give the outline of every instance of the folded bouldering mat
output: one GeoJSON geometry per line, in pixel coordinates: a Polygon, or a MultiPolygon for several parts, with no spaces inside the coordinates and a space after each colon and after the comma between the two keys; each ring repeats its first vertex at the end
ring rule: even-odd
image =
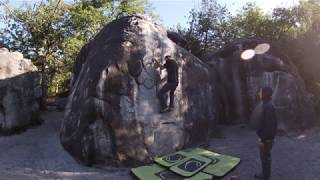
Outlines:
{"type": "Polygon", "coordinates": [[[236,157],[229,156],[220,154],[203,149],[198,148],[180,151],[160,157],[156,157],[154,161],[158,164],[154,164],[131,169],[131,172],[137,177],[142,180],[161,180],[165,179],[198,180],[204,180],[211,179],[214,177],[223,177],[240,163],[240,159],[236,157]]]}
{"type": "Polygon", "coordinates": [[[210,180],[214,177],[213,176],[205,173],[200,172],[193,176],[189,178],[186,178],[179,175],[175,173],[170,170],[155,164],[152,165],[139,167],[131,169],[131,172],[138,178],[142,180],[187,180],[210,180]]]}
{"type": "Polygon", "coordinates": [[[240,163],[240,158],[234,157],[229,156],[216,153],[204,149],[198,148],[196,148],[188,152],[191,154],[195,154],[199,155],[212,159],[212,162],[205,168],[201,171],[212,175],[213,175],[217,177],[223,177],[240,163]]]}
{"type": "Polygon", "coordinates": [[[190,154],[187,153],[182,151],[179,151],[171,154],[156,158],[155,159],[154,161],[159,164],[165,167],[170,167],[176,165],[178,163],[183,161],[187,159],[190,154]]]}

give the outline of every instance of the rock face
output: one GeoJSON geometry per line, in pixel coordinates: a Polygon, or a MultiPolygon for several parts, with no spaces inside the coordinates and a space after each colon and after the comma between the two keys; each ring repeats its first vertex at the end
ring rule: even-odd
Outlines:
{"type": "Polygon", "coordinates": [[[115,162],[122,164],[148,162],[151,157],[172,152],[191,144],[203,141],[207,135],[210,128],[214,125],[215,118],[214,95],[214,85],[210,77],[211,73],[208,66],[169,39],[166,31],[160,26],[148,20],[138,16],[131,16],[122,18],[109,24],[89,43],[83,47],[78,55],[74,67],[71,92],[66,108],[65,116],[61,129],[61,142],[65,149],[78,160],[87,164],[109,164],[115,162]],[[164,85],[166,77],[166,70],[161,71],[156,65],[156,61],[164,64],[164,55],[171,55],[177,62],[179,66],[179,85],[175,93],[175,107],[173,111],[162,114],[159,113],[159,103],[156,95],[159,89],[164,85]]]}
{"type": "Polygon", "coordinates": [[[286,56],[280,53],[281,49],[270,43],[255,39],[239,39],[227,45],[212,56],[210,63],[216,68],[218,77],[220,84],[220,107],[220,116],[223,121],[231,123],[239,123],[248,122],[250,115],[252,120],[256,119],[261,107],[257,96],[260,88],[266,86],[272,87],[274,91],[273,98],[273,102],[277,110],[277,114],[280,124],[280,128],[285,130],[294,129],[304,129],[312,126],[315,121],[315,106],[312,95],[306,91],[305,85],[296,68],[289,60],[286,56]],[[241,58],[245,55],[244,51],[250,54],[250,51],[245,51],[249,49],[254,50],[255,54],[252,58],[245,60],[241,58]]]}
{"type": "Polygon", "coordinates": [[[39,76],[37,72],[37,68],[32,64],[30,60],[24,59],[22,54],[17,52],[9,52],[6,48],[1,48],[0,51],[0,125],[1,129],[9,129],[22,127],[30,124],[39,110],[38,99],[41,95],[40,82],[39,76]]]}

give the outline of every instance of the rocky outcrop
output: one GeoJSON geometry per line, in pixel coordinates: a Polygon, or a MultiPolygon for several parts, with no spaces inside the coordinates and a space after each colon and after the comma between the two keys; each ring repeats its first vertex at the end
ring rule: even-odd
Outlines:
{"type": "Polygon", "coordinates": [[[258,117],[256,115],[261,110],[257,96],[260,88],[266,86],[272,87],[274,91],[273,98],[273,103],[277,110],[277,114],[280,124],[280,128],[285,130],[294,129],[303,129],[313,126],[315,119],[315,106],[312,94],[308,93],[303,80],[300,76],[296,68],[285,55],[281,53],[281,49],[273,44],[261,40],[253,39],[239,39],[227,45],[212,56],[210,63],[216,68],[218,77],[220,84],[220,116],[222,121],[232,123],[241,123],[248,122],[250,118],[253,120],[258,117]],[[254,52],[253,57],[246,60],[242,57],[254,52]]]}
{"type": "Polygon", "coordinates": [[[71,91],[66,108],[65,117],[62,123],[61,132],[61,142],[65,149],[75,158],[86,164],[108,164],[116,162],[123,164],[147,162],[154,156],[165,154],[195,143],[203,141],[206,137],[210,128],[214,125],[215,117],[214,94],[215,88],[211,78],[211,73],[208,66],[169,39],[166,30],[160,26],[148,20],[138,16],[130,16],[112,22],[102,29],[91,42],[84,46],[79,53],[74,66],[71,91]],[[173,111],[162,114],[159,113],[159,103],[156,95],[159,89],[164,85],[166,77],[166,71],[160,72],[156,65],[158,61],[163,64],[165,55],[171,55],[177,62],[179,66],[179,85],[175,93],[175,107],[173,111]]]}
{"type": "Polygon", "coordinates": [[[181,35],[176,32],[172,31],[167,31],[167,37],[181,47],[187,50],[189,50],[189,46],[187,40],[181,35]]]}
{"type": "Polygon", "coordinates": [[[37,68],[32,64],[30,60],[24,59],[22,54],[17,52],[9,52],[6,48],[1,48],[0,51],[0,126],[2,130],[9,130],[15,128],[23,127],[28,125],[37,118],[39,107],[38,103],[38,99],[41,95],[40,83],[39,76],[37,72],[37,68]]]}

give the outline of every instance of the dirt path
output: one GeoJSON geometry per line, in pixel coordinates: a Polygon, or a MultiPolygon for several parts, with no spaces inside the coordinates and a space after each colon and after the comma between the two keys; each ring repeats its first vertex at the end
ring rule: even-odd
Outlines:
{"type": "MultiPolygon", "coordinates": [[[[3,180],[53,179],[102,180],[127,180],[131,179],[128,169],[107,168],[102,169],[86,167],[76,162],[62,147],[59,140],[59,123],[63,116],[63,113],[57,112],[47,112],[42,115],[46,122],[43,125],[30,129],[21,134],[5,137],[0,137],[0,179],[3,180]]],[[[320,164],[320,133],[315,131],[309,131],[306,135],[297,134],[289,137],[287,136],[278,137],[272,153],[273,155],[272,180],[319,180],[320,164]]],[[[224,179],[228,179],[232,175],[237,175],[243,180],[254,180],[253,175],[260,167],[258,157],[258,150],[256,144],[256,137],[253,131],[239,126],[232,127],[223,127],[224,138],[217,139],[215,138],[211,140],[209,149],[218,152],[239,157],[242,159],[241,164],[224,179]]]]}
{"type": "MultiPolygon", "coordinates": [[[[305,134],[301,133],[297,133],[286,136],[277,137],[272,152],[272,180],[319,180],[320,166],[320,133],[316,130],[310,130],[305,134]]],[[[225,178],[226,179],[232,175],[237,175],[242,180],[254,180],[253,176],[255,172],[260,171],[260,164],[257,145],[256,144],[256,136],[254,132],[247,128],[242,128],[239,126],[224,128],[224,133],[225,137],[221,139],[213,139],[210,144],[210,149],[222,153],[240,157],[242,161],[240,165],[225,178]]]]}
{"type": "Polygon", "coordinates": [[[0,179],[7,180],[16,179],[14,180],[54,179],[64,179],[95,180],[131,179],[127,170],[112,168],[101,169],[86,167],[76,162],[62,147],[59,140],[59,123],[63,116],[63,113],[59,112],[48,112],[41,115],[45,120],[43,125],[30,129],[21,134],[5,137],[0,137],[0,179]]]}

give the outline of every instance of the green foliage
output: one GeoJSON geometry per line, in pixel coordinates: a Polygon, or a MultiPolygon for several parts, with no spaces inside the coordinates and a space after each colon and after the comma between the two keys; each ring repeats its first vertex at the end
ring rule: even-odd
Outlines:
{"type": "Polygon", "coordinates": [[[253,3],[246,4],[238,14],[232,15],[228,12],[214,0],[202,0],[202,5],[199,11],[191,10],[189,18],[189,27],[185,29],[178,27],[176,31],[184,36],[188,41],[191,51],[197,56],[201,58],[207,53],[219,48],[225,44],[239,38],[255,37],[274,42],[279,44],[283,51],[288,55],[290,59],[297,67],[306,83],[308,90],[315,94],[319,103],[320,95],[320,64],[319,60],[320,54],[320,0],[314,0],[302,1],[296,6],[288,8],[275,8],[271,14],[266,14],[253,3]]]}
{"type": "Polygon", "coordinates": [[[202,4],[200,10],[191,10],[189,18],[189,27],[185,29],[178,27],[177,31],[185,37],[189,43],[191,51],[200,58],[208,52],[213,51],[220,48],[224,45],[238,38],[249,37],[255,37],[273,41],[277,41],[283,38],[287,38],[289,36],[297,35],[301,30],[297,28],[297,26],[301,20],[299,8],[288,9],[284,8],[275,8],[272,14],[264,14],[262,10],[253,3],[247,3],[237,15],[231,15],[226,8],[218,4],[216,0],[202,0],[202,4]]]}
{"type": "Polygon", "coordinates": [[[234,33],[236,33],[238,37],[252,37],[250,36],[259,37],[264,36],[266,31],[268,31],[267,27],[264,25],[268,23],[269,17],[264,15],[261,9],[256,6],[256,5],[251,3],[247,3],[243,8],[241,13],[237,15],[230,20],[230,23],[232,27],[237,29],[238,31],[234,33]]]}
{"type": "Polygon", "coordinates": [[[189,47],[195,56],[200,56],[206,52],[210,50],[219,48],[226,43],[225,37],[229,35],[226,29],[228,20],[231,16],[227,9],[216,2],[216,0],[203,0],[199,11],[194,9],[190,12],[189,21],[189,27],[186,29],[178,28],[177,31],[185,37],[189,43],[189,47]]]}
{"type": "Polygon", "coordinates": [[[309,90],[315,94],[320,98],[320,65],[319,60],[320,54],[319,50],[320,46],[320,0],[312,0],[305,2],[301,2],[300,5],[290,10],[295,17],[295,22],[298,26],[295,33],[287,38],[282,40],[281,42],[284,46],[287,53],[291,57],[292,61],[296,64],[299,70],[307,84],[309,90]]]}
{"type": "Polygon", "coordinates": [[[112,0],[78,0],[71,4],[66,4],[61,0],[49,0],[46,2],[42,2],[34,5],[26,4],[22,7],[16,9],[10,10],[6,17],[7,21],[7,28],[0,30],[0,45],[9,49],[22,52],[24,56],[31,59],[38,68],[42,74],[42,82],[43,90],[51,95],[53,95],[67,92],[71,75],[74,60],[81,47],[91,39],[108,23],[113,20],[127,15],[142,14],[146,14],[153,16],[147,0],[114,1],[112,0]]]}

